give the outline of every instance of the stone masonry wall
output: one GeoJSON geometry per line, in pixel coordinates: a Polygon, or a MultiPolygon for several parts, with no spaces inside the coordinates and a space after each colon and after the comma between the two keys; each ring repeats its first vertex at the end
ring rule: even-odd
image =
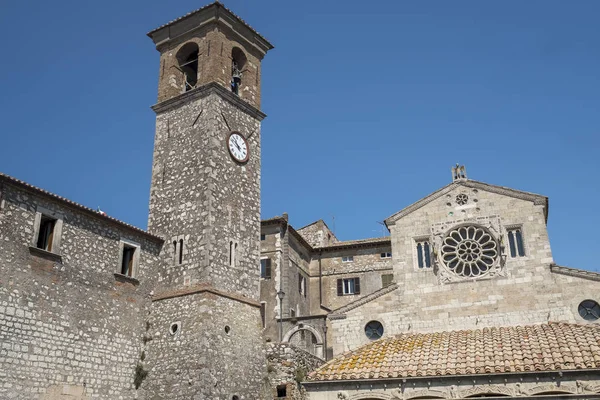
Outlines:
{"type": "Polygon", "coordinates": [[[204,283],[209,283],[221,290],[239,293],[248,297],[258,300],[259,265],[260,253],[259,243],[260,227],[260,122],[209,88],[179,106],[158,111],[150,203],[149,230],[168,239],[163,252],[163,263],[168,266],[160,272],[157,291],[204,283]],[[249,141],[250,160],[241,166],[233,161],[228,152],[226,141],[231,130],[240,131],[249,141]],[[182,264],[175,263],[172,255],[170,238],[181,236],[186,238],[185,246],[187,250],[182,264]],[[230,242],[234,242],[235,262],[230,266],[230,242]]]}
{"type": "Polygon", "coordinates": [[[213,81],[230,90],[231,78],[232,49],[236,47],[243,50],[248,61],[242,70],[242,83],[239,93],[240,97],[254,106],[260,108],[260,55],[255,51],[251,52],[237,41],[232,34],[220,28],[215,29],[215,25],[209,25],[194,31],[193,36],[185,35],[169,43],[170,48],[160,48],[161,53],[159,74],[158,97],[159,103],[184,93],[184,74],[175,66],[178,66],[177,54],[183,46],[191,42],[197,44],[199,49],[198,68],[198,78],[197,87],[213,81]]]}
{"type": "Polygon", "coordinates": [[[149,304],[149,296],[160,244],[140,233],[121,227],[110,221],[83,213],[61,202],[4,184],[0,214],[0,399],[33,399],[134,399],[136,395],[133,383],[136,363],[142,346],[141,334],[149,304]],[[60,255],[30,248],[34,240],[36,210],[40,207],[61,214],[63,222],[59,249],[55,249],[60,255]],[[129,279],[118,279],[113,275],[119,268],[119,241],[121,237],[140,244],[141,252],[137,277],[139,284],[129,279]]]}
{"type": "Polygon", "coordinates": [[[452,192],[403,217],[392,226],[392,240],[395,275],[398,289],[346,313],[345,318],[331,320],[334,355],[357,347],[369,341],[364,334],[364,326],[369,320],[376,319],[384,325],[384,336],[407,331],[435,331],[461,329],[471,329],[479,327],[543,323],[549,321],[563,321],[586,323],[577,313],[578,303],[588,298],[599,301],[600,283],[594,280],[556,274],[550,271],[552,257],[546,227],[543,206],[528,201],[480,190],[469,195],[478,200],[475,206],[462,209],[447,205],[458,193],[464,193],[464,188],[458,188],[452,192]],[[503,226],[520,225],[523,229],[526,257],[508,258],[501,275],[487,279],[440,284],[435,269],[419,269],[416,265],[415,239],[427,236],[433,224],[446,223],[450,227],[468,218],[498,215],[503,226]]]}
{"type": "Polygon", "coordinates": [[[149,321],[146,364],[148,372],[147,380],[142,384],[143,393],[146,399],[179,399],[192,400],[215,399],[232,399],[234,395],[243,400],[262,399],[265,391],[264,379],[267,373],[264,346],[261,336],[262,327],[259,316],[258,308],[238,301],[207,293],[199,293],[190,295],[154,301],[149,321]],[[173,324],[179,325],[174,332],[173,324]]]}
{"type": "Polygon", "coordinates": [[[324,363],[323,360],[310,354],[305,351],[287,343],[267,343],[267,361],[268,379],[270,383],[271,392],[267,399],[280,398],[298,400],[304,400],[309,398],[300,383],[305,380],[309,372],[314,370],[324,363]],[[286,386],[286,397],[277,397],[277,386],[286,386]]]}
{"type": "MultiPolygon", "coordinates": [[[[381,252],[391,252],[390,247],[377,247],[379,248],[348,249],[337,251],[329,251],[321,256],[322,283],[323,305],[331,309],[336,309],[356,300],[366,295],[382,288],[382,275],[393,273],[391,258],[381,258],[381,252]],[[360,277],[360,294],[338,296],[337,289],[337,279],[360,277]],[[353,262],[342,262],[342,256],[353,256],[353,262]]],[[[318,264],[318,258],[315,263],[318,264]]]]}
{"type": "Polygon", "coordinates": [[[330,245],[339,242],[339,241],[335,235],[327,226],[323,221],[324,220],[319,220],[298,230],[298,233],[313,247],[322,247],[330,245]]]}

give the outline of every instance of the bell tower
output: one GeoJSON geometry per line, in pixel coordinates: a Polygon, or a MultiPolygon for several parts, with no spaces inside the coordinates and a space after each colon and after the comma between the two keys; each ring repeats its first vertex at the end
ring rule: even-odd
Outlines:
{"type": "Polygon", "coordinates": [[[149,231],[164,238],[165,245],[161,252],[147,334],[150,338],[145,349],[150,369],[147,383],[141,386],[160,398],[258,399],[265,368],[259,303],[260,229],[260,123],[265,116],[260,110],[260,72],[262,59],[273,46],[250,26],[220,3],[215,2],[172,21],[148,33],[160,54],[158,102],[152,107],[156,114],[156,123],[149,214],[149,231]]]}

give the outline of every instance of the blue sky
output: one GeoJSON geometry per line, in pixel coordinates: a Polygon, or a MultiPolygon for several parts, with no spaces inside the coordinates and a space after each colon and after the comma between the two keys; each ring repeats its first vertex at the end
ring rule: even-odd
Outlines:
{"type": "MultiPolygon", "coordinates": [[[[263,109],[268,115],[263,124],[262,210],[264,219],[287,211],[296,228],[323,217],[342,240],[382,235],[379,221],[450,182],[450,167],[457,162],[466,164],[470,178],[545,195],[550,198],[549,233],[556,263],[591,270],[600,270],[595,252],[598,240],[600,185],[600,23],[600,2],[594,1],[378,1],[228,1],[224,3],[276,45],[263,62],[263,109]]],[[[91,207],[100,207],[114,217],[145,228],[146,224],[155,116],[149,107],[156,101],[158,54],[145,32],[207,3],[187,0],[175,2],[144,0],[89,2],[66,0],[57,2],[1,2],[0,7],[0,35],[4,39],[0,76],[0,113],[1,121],[0,170],[91,207]]]]}

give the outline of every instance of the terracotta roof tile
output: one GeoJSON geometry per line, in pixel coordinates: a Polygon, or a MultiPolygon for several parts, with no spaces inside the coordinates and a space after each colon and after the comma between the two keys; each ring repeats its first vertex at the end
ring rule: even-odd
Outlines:
{"type": "Polygon", "coordinates": [[[309,381],[321,381],[455,375],[584,369],[600,368],[600,326],[562,323],[549,323],[540,325],[484,328],[475,330],[447,331],[431,333],[405,333],[376,341],[340,356],[323,365],[309,375],[309,381]]]}

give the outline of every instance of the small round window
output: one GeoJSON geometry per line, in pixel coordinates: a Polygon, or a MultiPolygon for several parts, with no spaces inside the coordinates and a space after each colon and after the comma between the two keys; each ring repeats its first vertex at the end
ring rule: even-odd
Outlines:
{"type": "Polygon", "coordinates": [[[175,322],[170,325],[169,332],[172,335],[176,335],[180,330],[180,322],[175,322]]]}
{"type": "Polygon", "coordinates": [[[578,311],[582,318],[588,321],[595,321],[600,319],[600,304],[593,300],[584,300],[579,304],[578,311]]]}
{"type": "Polygon", "coordinates": [[[367,337],[371,340],[376,340],[382,337],[384,330],[383,325],[378,321],[371,321],[365,325],[365,333],[367,337]]]}

